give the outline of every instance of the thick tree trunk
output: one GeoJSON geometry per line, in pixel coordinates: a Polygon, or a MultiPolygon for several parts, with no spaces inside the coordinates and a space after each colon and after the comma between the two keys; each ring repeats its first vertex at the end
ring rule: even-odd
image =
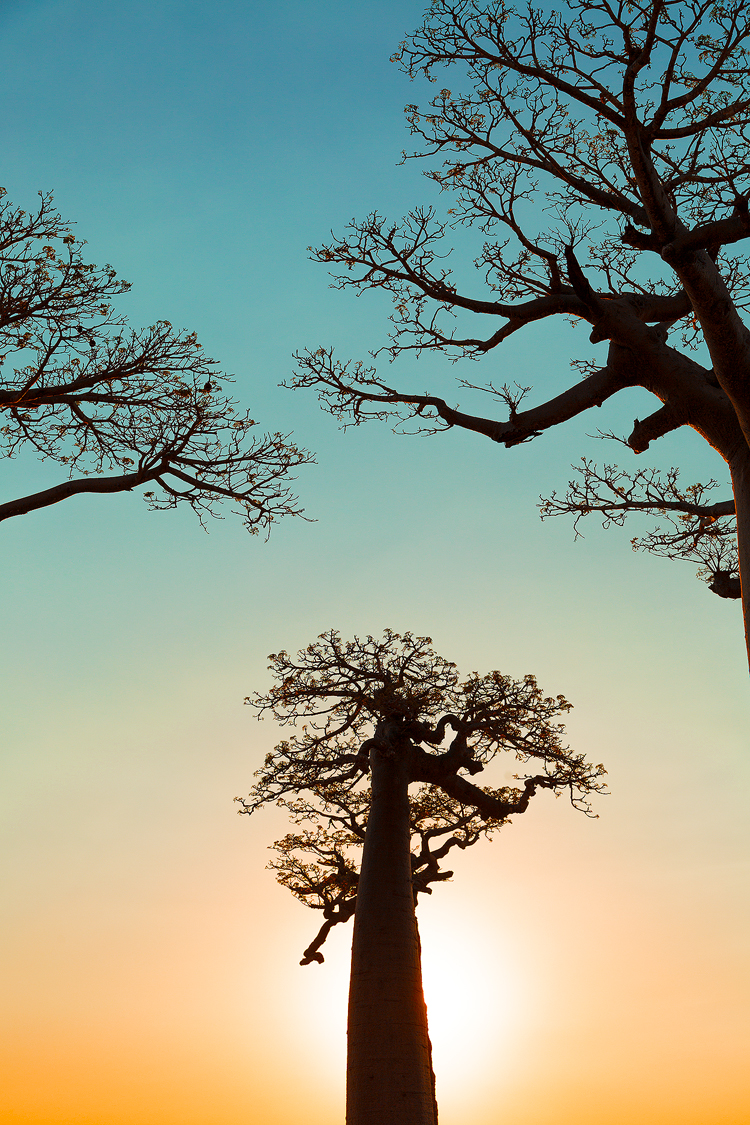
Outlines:
{"type": "Polygon", "coordinates": [[[411,874],[407,765],[405,749],[373,750],[371,754],[372,804],[368,821],[355,911],[348,1024],[347,1125],[436,1125],[437,1114],[428,1030],[421,975],[420,949],[415,916],[411,874]]]}
{"type": "Polygon", "coordinates": [[[736,509],[738,546],[743,614],[748,657],[750,663],[750,451],[745,446],[730,462],[731,476],[736,509]]]}

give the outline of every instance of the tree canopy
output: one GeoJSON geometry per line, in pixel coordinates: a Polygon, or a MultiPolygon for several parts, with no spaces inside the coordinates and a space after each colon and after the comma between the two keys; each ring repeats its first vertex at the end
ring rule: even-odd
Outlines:
{"type": "MultiPolygon", "coordinates": [[[[542,514],[600,514],[605,522],[620,522],[630,512],[649,512],[668,519],[634,544],[670,557],[694,558],[717,595],[740,597],[740,572],[750,573],[750,334],[743,318],[750,299],[750,272],[741,244],[750,235],[748,137],[750,90],[747,49],[750,26],[746,1],[661,0],[652,3],[570,0],[560,12],[475,0],[433,0],[423,24],[393,56],[410,76],[438,84],[446,68],[455,70],[461,93],[442,86],[426,107],[407,105],[407,123],[419,147],[403,157],[429,160],[427,175],[453,199],[442,219],[433,207],[417,208],[399,222],[373,213],[312,254],[333,269],[336,286],[386,290],[395,302],[388,356],[439,351],[456,360],[491,356],[513,333],[530,333],[542,319],[563,317],[589,325],[590,342],[607,346],[603,362],[577,361],[583,378],[571,385],[561,372],[562,386],[537,405],[523,408],[525,373],[513,370],[496,379],[462,386],[487,391],[505,410],[500,418],[471,415],[437,395],[408,389],[361,362],[340,362],[328,345],[302,354],[293,386],[315,388],[324,406],[349,425],[374,417],[430,433],[462,426],[511,449],[632,387],[644,387],[659,403],[620,440],[632,453],[643,454],[658,439],[682,426],[691,426],[720,454],[731,475],[733,496],[714,501],[715,482],[683,486],[675,469],[665,474],[582,461],[566,495],[549,497],[542,514]],[[485,235],[473,286],[456,283],[446,260],[451,229],[465,223],[485,235]]],[[[746,633],[750,608],[745,594],[746,633]]]]}
{"type": "Polygon", "coordinates": [[[571,708],[564,696],[546,697],[531,674],[518,681],[497,671],[460,680],[456,666],[434,652],[429,638],[385,631],[382,641],[371,637],[345,641],[332,629],[294,657],[283,651],[268,658],[276,683],[268,693],[250,696],[246,701],[281,724],[299,726],[300,732],[278,744],[266,758],[249,797],[241,800],[242,812],[251,813],[270,803],[286,808],[303,831],[290,833],[274,845],[276,855],[270,865],[280,882],[307,906],[322,911],[325,922],[301,962],[323,961],[319,950],[332,926],[353,917],[356,902],[360,858],[372,796],[368,782],[371,752],[381,744],[386,727],[395,722],[408,745],[408,781],[420,787],[409,796],[412,880],[415,894],[432,892],[431,884],[452,877],[440,864],[456,848],[463,850],[499,829],[512,816],[525,812],[534,794],[545,789],[568,794],[574,806],[589,814],[589,795],[603,790],[603,766],[593,766],[564,746],[559,717],[571,708]],[[520,763],[516,785],[493,788],[471,782],[504,752],[520,763]]]}
{"type": "Polygon", "coordinates": [[[223,385],[231,379],[217,371],[217,363],[205,355],[194,333],[177,331],[165,320],[141,330],[129,329],[113,302],[130,288],[108,265],[101,269],[83,261],[83,246],[54,208],[51,194],[40,194],[40,206],[31,214],[10,206],[0,188],[0,449],[7,458],[30,453],[62,465],[66,478],[51,487],[0,504],[0,520],[27,513],[81,493],[110,493],[140,489],[151,509],[165,509],[186,502],[199,516],[216,515],[220,502],[233,503],[250,532],[267,531],[274,519],[301,511],[289,487],[292,469],[312,459],[279,432],[252,438],[255,421],[226,394],[223,385]]]}

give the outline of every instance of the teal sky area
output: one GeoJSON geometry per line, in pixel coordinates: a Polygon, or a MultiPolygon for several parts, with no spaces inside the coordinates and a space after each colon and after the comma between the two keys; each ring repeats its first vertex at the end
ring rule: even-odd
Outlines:
{"type": "MultiPolygon", "coordinates": [[[[250,2],[7,0],[0,4],[3,183],[12,202],[31,210],[38,191],[50,190],[95,263],[110,262],[134,287],[119,305],[135,327],[163,319],[197,332],[263,430],[291,432],[318,460],[299,472],[296,488],[310,521],[284,520],[264,543],[228,512],[204,531],[189,511],[150,513],[137,494],[75,499],[1,525],[4,935],[7,1082],[0,1122],[39,1125],[285,1125],[342,1120],[347,932],[333,933],[325,965],[297,966],[318,920],[274,883],[264,848],[287,829],[279,813],[239,818],[231,798],[244,792],[279,730],[256,722],[242,698],[269,685],[267,653],[300,647],[326,629],[377,635],[385,627],[425,634],[464,671],[534,672],[545,690],[570,698],[569,743],[609,769],[610,796],[596,799],[596,821],[545,794],[495,840],[456,860],[456,877],[420,909],[428,1006],[432,1016],[441,1125],[583,1125],[649,1125],[743,1125],[748,1089],[748,735],[747,666],[739,605],[713,596],[686,565],[632,553],[628,540],[641,529],[584,527],[579,541],[564,517],[540,523],[538,496],[563,489],[581,455],[634,467],[628,450],[586,437],[598,428],[624,432],[649,410],[647,394],[634,392],[512,451],[468,433],[399,437],[378,422],[343,433],[309,393],[281,390],[296,349],[333,344],[341,358],[365,359],[386,340],[388,304],[380,294],[336,293],[305,250],[375,208],[395,219],[420,202],[449,207],[415,162],[397,165],[408,138],[402,107],[430,95],[388,61],[401,39],[420,22],[422,3],[250,2]]],[[[534,385],[528,403],[543,401],[570,383],[570,359],[596,355],[582,328],[564,324],[527,329],[468,369],[435,356],[398,360],[389,376],[491,415],[494,402],[457,388],[456,378],[534,385]]],[[[685,480],[727,479],[722,462],[690,431],[665,437],[643,463],[681,466],[685,480]]],[[[58,482],[59,471],[30,457],[2,465],[0,500],[58,482]]],[[[470,268],[478,240],[458,233],[452,262],[475,293],[484,283],[470,268]]]]}

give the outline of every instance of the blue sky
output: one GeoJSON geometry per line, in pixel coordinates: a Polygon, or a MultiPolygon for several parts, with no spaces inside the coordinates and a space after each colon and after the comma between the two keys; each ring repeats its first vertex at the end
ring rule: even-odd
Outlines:
{"type": "MultiPolygon", "coordinates": [[[[11,1050],[15,1069],[2,1120],[50,1125],[230,1125],[247,1119],[285,1125],[304,1111],[312,1125],[333,1119],[341,1104],[347,934],[337,935],[325,967],[297,968],[316,921],[272,882],[264,848],[284,827],[274,815],[249,823],[232,808],[277,733],[241,707],[244,695],[267,687],[266,653],[301,646],[325,629],[378,633],[384,626],[426,634],[464,670],[534,671],[545,689],[571,699],[570,742],[610,768],[611,792],[594,823],[551,801],[464,864],[424,910],[424,949],[450,946],[454,972],[434,970],[453,1000],[435,1048],[443,1121],[458,1124],[468,1103],[477,1122],[528,1125],[597,1122],[603,1098],[654,1124],[715,1125],[716,1106],[742,1106],[738,1061],[747,1035],[746,969],[741,951],[750,920],[736,887],[746,884],[747,696],[739,606],[712,596],[685,565],[632,554],[629,530],[587,528],[581,541],[563,519],[539,523],[538,496],[563,486],[580,455],[619,458],[586,437],[597,426],[625,430],[648,398],[634,391],[596,414],[508,452],[466,433],[406,439],[377,424],[342,434],[309,394],[280,390],[295,349],[333,343],[342,357],[364,358],[385,339],[387,304],[378,296],[332,292],[304,248],[374,208],[396,217],[421,201],[443,205],[416,165],[396,166],[408,139],[401,110],[422,94],[387,60],[419,18],[422,4],[134,2],[6,2],[1,6],[4,185],[13,202],[31,208],[37,191],[51,189],[96,263],[110,262],[134,287],[120,305],[135,326],[164,318],[198,333],[262,428],[291,432],[318,457],[296,483],[311,522],[284,521],[264,544],[229,515],[203,531],[189,512],[149,513],[136,495],[77,499],[2,525],[2,662],[11,1050]],[[489,1028],[474,1009],[458,1014],[484,981],[501,1014],[489,1028]],[[469,967],[454,962],[468,939],[484,958],[484,976],[461,989],[469,967]],[[463,1019],[489,1051],[455,1064],[463,1019]]],[[[571,357],[593,354],[581,331],[566,325],[516,336],[467,375],[536,384],[539,398],[567,384],[571,357]]],[[[722,466],[694,434],[666,438],[652,463],[683,465],[686,476],[723,478],[722,466]]],[[[393,377],[458,398],[454,380],[466,372],[430,356],[398,363],[393,377]]],[[[3,498],[58,480],[47,466],[21,459],[3,468],[3,498]]],[[[456,268],[466,271],[471,240],[461,239],[456,268]]]]}

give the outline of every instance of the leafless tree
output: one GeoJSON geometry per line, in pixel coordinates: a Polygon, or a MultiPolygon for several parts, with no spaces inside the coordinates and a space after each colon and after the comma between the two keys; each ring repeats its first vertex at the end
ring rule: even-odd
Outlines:
{"type": "Polygon", "coordinates": [[[166,320],[139,331],[129,330],[112,303],[129,288],[108,265],[102,269],[83,262],[83,247],[54,208],[50,194],[40,194],[40,206],[31,214],[10,206],[0,188],[0,448],[7,458],[30,453],[63,466],[67,478],[44,490],[0,503],[0,520],[28,513],[81,493],[113,493],[139,488],[153,509],[171,508],[184,501],[202,518],[224,500],[234,504],[250,532],[267,531],[275,518],[300,512],[289,488],[291,470],[312,458],[278,433],[254,439],[249,435],[256,423],[226,395],[216,363],[205,355],[194,333],[176,332],[166,320]]]}
{"type": "Polygon", "coordinates": [[[250,796],[240,803],[247,814],[271,804],[287,808],[300,830],[275,844],[277,878],[305,903],[323,912],[324,923],[301,962],[323,961],[320,948],[332,926],[355,915],[348,1022],[347,1125],[435,1125],[437,1116],[415,911],[415,895],[451,875],[439,866],[452,849],[468,847],[528,808],[531,798],[542,789],[568,793],[574,806],[589,812],[588,796],[602,790],[603,767],[592,765],[563,746],[558,716],[571,708],[563,697],[545,697],[530,674],[518,681],[495,671],[460,682],[456,667],[433,652],[430,639],[386,631],[383,640],[354,638],[346,643],[332,630],[292,658],[286,651],[270,656],[276,687],[247,701],[282,724],[301,724],[299,733],[278,745],[267,757],[250,796]],[[505,751],[530,771],[516,776],[519,785],[495,789],[470,781],[505,751]]]}
{"type": "MultiPolygon", "coordinates": [[[[442,88],[425,109],[407,106],[408,122],[420,148],[404,157],[433,158],[427,175],[454,197],[446,223],[474,225],[484,233],[476,296],[456,285],[445,261],[447,227],[431,208],[415,210],[399,223],[373,214],[313,254],[333,267],[336,286],[387,290],[395,300],[390,355],[438,350],[454,358],[481,358],[511,336],[553,316],[589,324],[591,342],[607,344],[604,363],[578,362],[584,377],[535,406],[522,410],[523,377],[514,371],[504,384],[462,385],[487,391],[504,406],[505,420],[467,414],[434,394],[410,393],[361,363],[340,363],[328,347],[302,354],[294,385],[315,387],[326,408],[350,425],[372,416],[430,432],[461,426],[508,447],[539,438],[546,430],[603,403],[625,387],[645,387],[660,405],[622,441],[637,455],[678,427],[690,426],[713,446],[728,467],[733,497],[713,504],[706,496],[713,484],[680,486],[675,469],[664,478],[647,470],[627,474],[613,464],[600,469],[585,460],[567,496],[547,500],[545,514],[600,512],[606,522],[620,522],[629,511],[649,512],[669,520],[636,544],[671,557],[694,558],[720,596],[740,597],[740,574],[750,575],[750,334],[743,318],[750,299],[750,273],[740,245],[750,234],[750,71],[746,54],[750,28],[747,0],[568,1],[563,12],[511,8],[500,0],[433,0],[423,25],[393,56],[410,75],[436,82],[443,68],[458,68],[467,93],[442,88]],[[704,345],[705,363],[689,353],[704,345]]],[[[750,636],[750,580],[745,577],[745,633],[750,636]]]]}

